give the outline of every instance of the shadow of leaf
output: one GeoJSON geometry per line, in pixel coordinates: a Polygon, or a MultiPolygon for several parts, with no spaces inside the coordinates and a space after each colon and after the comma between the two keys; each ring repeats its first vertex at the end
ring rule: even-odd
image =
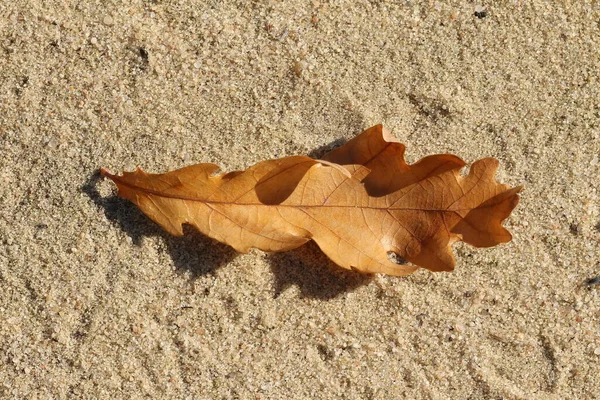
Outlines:
{"type": "Polygon", "coordinates": [[[136,207],[126,200],[116,196],[102,197],[96,187],[103,178],[97,170],[80,189],[84,193],[103,211],[107,219],[118,224],[121,230],[131,237],[135,245],[141,246],[143,237],[153,237],[158,236],[163,239],[177,269],[189,272],[195,277],[212,273],[218,268],[228,263],[236,257],[237,253],[230,247],[208,238],[189,226],[184,226],[184,236],[180,237],[171,236],[148,218],[136,207]]]}
{"type": "Polygon", "coordinates": [[[275,277],[274,297],[278,297],[289,287],[293,285],[298,286],[303,297],[325,300],[332,299],[346,292],[350,292],[363,285],[367,284],[373,279],[373,275],[369,275],[340,268],[326,257],[315,243],[311,241],[299,248],[285,252],[268,254],[268,259],[275,277]]]}
{"type": "MultiPolygon", "coordinates": [[[[228,263],[236,257],[237,253],[230,247],[205,236],[189,226],[184,226],[184,236],[180,237],[171,236],[148,218],[136,207],[128,201],[117,196],[102,197],[96,187],[103,178],[97,170],[80,189],[84,193],[103,211],[107,219],[118,224],[121,229],[132,238],[134,244],[141,246],[143,237],[158,236],[162,238],[177,268],[189,272],[195,277],[213,273],[218,268],[228,263]]],[[[293,285],[298,286],[303,297],[328,300],[367,284],[372,280],[373,276],[343,269],[333,263],[325,256],[314,242],[310,242],[300,248],[286,252],[269,254],[268,259],[275,277],[274,297],[278,297],[287,288],[293,285]]],[[[346,139],[339,139],[311,152],[309,156],[317,159],[333,149],[346,143],[346,139]]]]}
{"type": "Polygon", "coordinates": [[[343,138],[339,138],[326,145],[321,146],[314,150],[309,153],[308,156],[315,159],[319,159],[329,152],[336,148],[340,147],[345,144],[348,140],[343,138]]]}

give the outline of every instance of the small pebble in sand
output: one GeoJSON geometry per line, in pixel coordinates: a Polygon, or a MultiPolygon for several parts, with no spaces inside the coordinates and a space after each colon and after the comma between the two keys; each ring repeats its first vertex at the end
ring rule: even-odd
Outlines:
{"type": "Polygon", "coordinates": [[[486,17],[487,16],[487,12],[485,8],[484,7],[480,5],[476,5],[474,11],[474,15],[480,19],[482,19],[486,17]]]}
{"type": "Polygon", "coordinates": [[[591,285],[595,285],[600,284],[600,276],[598,276],[587,280],[587,282],[586,283],[591,286],[591,285]]]}
{"type": "Polygon", "coordinates": [[[104,16],[103,21],[104,24],[108,26],[109,26],[113,25],[114,21],[112,17],[108,15],[106,16],[104,16]]]}
{"type": "Polygon", "coordinates": [[[598,348],[595,348],[594,353],[596,355],[600,355],[600,347],[596,347],[598,348]]]}
{"type": "Polygon", "coordinates": [[[294,65],[294,70],[295,74],[299,77],[303,74],[302,73],[306,68],[306,62],[302,61],[297,61],[294,65]]]}
{"type": "Polygon", "coordinates": [[[49,148],[53,150],[57,150],[58,149],[60,144],[58,140],[54,137],[50,137],[46,143],[49,148]]]}

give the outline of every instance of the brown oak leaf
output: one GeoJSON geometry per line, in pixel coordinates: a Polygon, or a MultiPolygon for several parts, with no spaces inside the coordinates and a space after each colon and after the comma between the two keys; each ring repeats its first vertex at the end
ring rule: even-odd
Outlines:
{"type": "Polygon", "coordinates": [[[296,156],[260,162],[244,171],[216,174],[220,167],[213,164],[199,164],[162,174],[149,174],[139,169],[116,176],[103,169],[101,173],[117,183],[119,195],[133,202],[148,216],[173,235],[183,235],[182,224],[190,224],[206,235],[231,246],[239,252],[248,252],[252,247],[267,251],[284,251],[298,247],[313,239],[327,256],[342,267],[368,273],[381,273],[400,276],[410,274],[420,267],[435,271],[452,271],[456,265],[450,245],[461,240],[477,247],[488,247],[511,240],[511,234],[501,225],[518,203],[520,187],[512,188],[495,182],[494,174],[498,166],[497,159],[487,158],[472,163],[468,176],[462,177],[459,172],[467,164],[456,156],[444,154],[426,157],[410,166],[404,160],[405,146],[396,141],[381,125],[376,125],[318,160],[303,156],[296,156]]]}

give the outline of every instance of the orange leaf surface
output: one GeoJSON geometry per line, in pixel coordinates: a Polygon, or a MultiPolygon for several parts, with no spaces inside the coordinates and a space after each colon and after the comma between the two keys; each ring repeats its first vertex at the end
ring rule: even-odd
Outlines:
{"type": "Polygon", "coordinates": [[[149,174],[139,169],[116,177],[103,169],[101,173],[117,183],[119,195],[133,202],[148,216],[173,235],[183,235],[182,224],[190,224],[206,235],[231,246],[239,252],[246,252],[252,247],[267,251],[284,251],[298,247],[313,239],[328,257],[341,267],[368,273],[381,273],[400,276],[410,274],[420,267],[435,271],[452,271],[456,265],[450,245],[461,240],[478,247],[487,247],[512,240],[510,233],[501,225],[518,203],[520,187],[512,188],[495,182],[494,174],[498,166],[497,159],[487,158],[472,163],[468,176],[462,177],[459,171],[467,164],[458,157],[444,154],[425,157],[413,165],[407,165],[404,159],[405,146],[397,142],[380,124],[367,130],[341,147],[329,152],[321,161],[299,155],[261,162],[243,171],[215,174],[220,168],[213,164],[199,164],[162,174],[149,174]],[[392,253],[411,263],[399,263],[389,260],[392,253]]]}

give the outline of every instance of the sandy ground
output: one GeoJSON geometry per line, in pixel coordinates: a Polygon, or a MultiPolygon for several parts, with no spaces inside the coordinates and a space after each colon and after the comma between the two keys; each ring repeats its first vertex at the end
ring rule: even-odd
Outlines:
{"type": "Polygon", "coordinates": [[[600,5],[587,2],[504,1],[487,5],[470,2],[354,1],[319,2],[115,1],[110,2],[20,0],[0,2],[0,398],[380,399],[600,399],[600,285],[585,283],[600,274],[600,30],[600,5]],[[262,159],[301,154],[318,155],[379,122],[408,146],[407,159],[412,162],[431,153],[453,153],[470,162],[488,155],[502,160],[498,181],[526,187],[520,205],[505,225],[514,233],[514,242],[486,250],[456,245],[458,267],[452,274],[420,271],[407,278],[369,277],[340,271],[313,245],[275,255],[254,251],[244,256],[189,229],[185,238],[171,238],[127,201],[116,198],[113,183],[98,177],[98,167],[162,172],[198,162],[216,162],[225,170],[243,169],[262,159]]]}

